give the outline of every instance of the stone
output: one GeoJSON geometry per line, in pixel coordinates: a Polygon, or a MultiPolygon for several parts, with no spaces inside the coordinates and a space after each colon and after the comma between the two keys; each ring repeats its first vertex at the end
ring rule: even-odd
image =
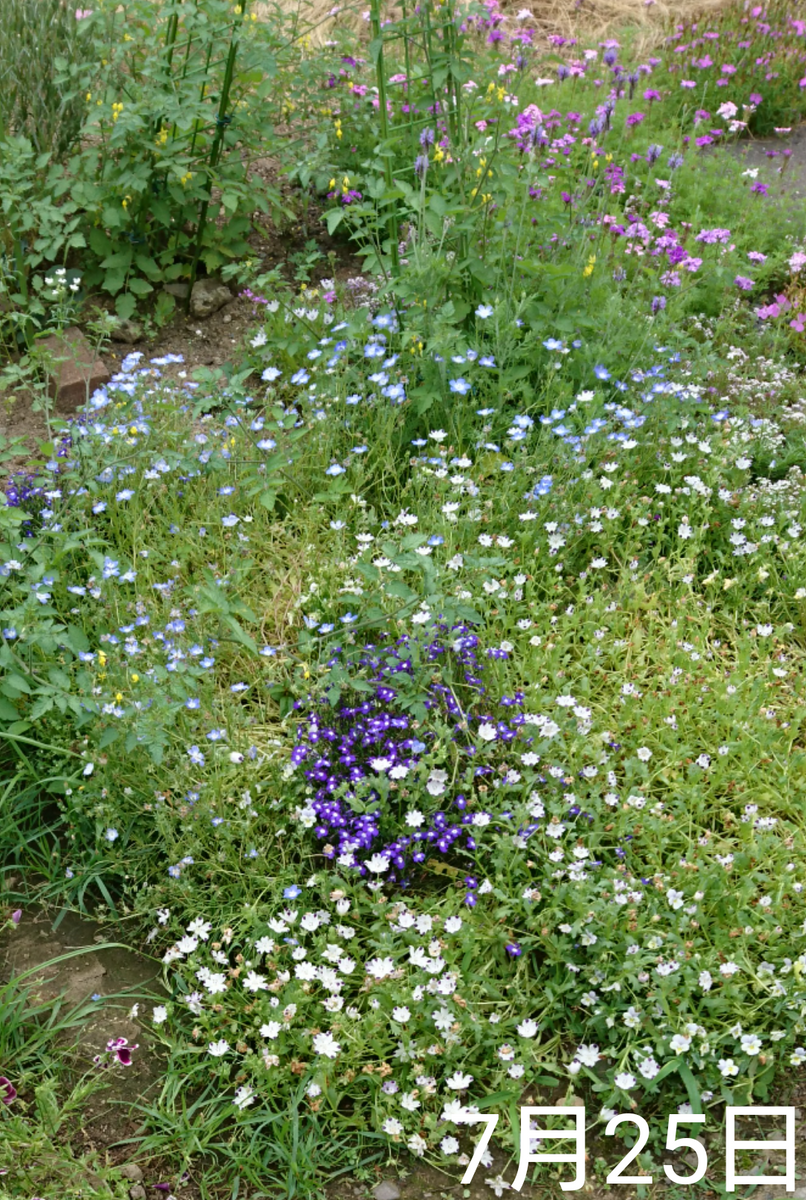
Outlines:
{"type": "Polygon", "coordinates": [[[119,1171],[123,1178],[136,1183],[143,1179],[143,1171],[137,1163],[131,1162],[126,1162],[120,1166],[119,1171]]]}
{"type": "Polygon", "coordinates": [[[231,301],[232,297],[229,287],[219,281],[211,278],[205,278],[195,282],[191,294],[190,311],[193,316],[202,319],[208,317],[231,301]]]}
{"type": "Polygon", "coordinates": [[[141,1184],[137,1183],[129,1189],[128,1194],[131,1200],[147,1200],[147,1194],[145,1189],[141,1184]]]}
{"type": "Polygon", "coordinates": [[[164,285],[163,290],[166,293],[180,299],[185,299],[189,291],[189,284],[186,282],[172,282],[164,285]]]}
{"type": "Polygon", "coordinates": [[[72,327],[59,334],[53,334],[43,339],[37,344],[51,355],[54,361],[49,376],[49,391],[55,401],[56,409],[63,412],[74,412],[85,404],[94,391],[110,381],[111,376],[104,363],[95,354],[79,328],[72,327]]]}
{"type": "Polygon", "coordinates": [[[401,1193],[394,1181],[384,1180],[373,1189],[373,1195],[376,1200],[399,1200],[401,1193]]]}
{"type": "Polygon", "coordinates": [[[141,340],[144,336],[144,330],[142,325],[131,319],[118,319],[117,324],[111,332],[111,339],[119,343],[133,344],[141,340]]]}

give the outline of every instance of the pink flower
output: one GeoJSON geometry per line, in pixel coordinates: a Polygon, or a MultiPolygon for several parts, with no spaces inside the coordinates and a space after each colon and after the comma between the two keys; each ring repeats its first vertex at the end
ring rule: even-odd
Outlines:
{"type": "Polygon", "coordinates": [[[4,1076],[0,1076],[0,1102],[8,1106],[17,1096],[17,1091],[8,1079],[4,1076]]]}
{"type": "Polygon", "coordinates": [[[687,80],[681,80],[681,88],[692,89],[696,87],[695,81],[687,80]]]}
{"type": "Polygon", "coordinates": [[[806,330],[806,314],[802,313],[798,313],[794,319],[789,322],[790,326],[796,331],[802,333],[806,330]]]}
{"type": "Polygon", "coordinates": [[[78,21],[87,18],[91,16],[94,10],[89,10],[75,9],[75,19],[78,21]]]}
{"type": "Polygon", "coordinates": [[[734,282],[737,287],[741,290],[746,291],[752,290],[754,283],[751,279],[741,276],[736,276],[734,282]]]}

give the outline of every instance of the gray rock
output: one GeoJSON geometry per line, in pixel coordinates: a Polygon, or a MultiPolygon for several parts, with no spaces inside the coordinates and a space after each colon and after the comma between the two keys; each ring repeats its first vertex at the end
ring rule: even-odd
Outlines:
{"type": "Polygon", "coordinates": [[[133,1162],[126,1162],[119,1169],[121,1176],[125,1179],[135,1183],[140,1182],[143,1178],[143,1172],[139,1165],[133,1162]]]}
{"type": "Polygon", "coordinates": [[[145,1189],[141,1184],[137,1183],[130,1188],[128,1194],[131,1200],[147,1200],[147,1194],[145,1189]]]}
{"type": "Polygon", "coordinates": [[[128,318],[118,320],[117,324],[111,333],[111,337],[115,342],[127,344],[132,344],[141,340],[144,336],[144,328],[137,322],[128,318]]]}
{"type": "Polygon", "coordinates": [[[373,1189],[373,1195],[376,1200],[399,1200],[401,1193],[397,1185],[392,1181],[388,1180],[384,1180],[373,1189]]]}
{"type": "Polygon", "coordinates": [[[166,293],[180,299],[186,298],[189,290],[189,286],[187,282],[172,282],[164,285],[163,290],[166,293]]]}
{"type": "Polygon", "coordinates": [[[210,278],[195,281],[191,294],[190,311],[193,316],[203,319],[211,315],[231,301],[232,296],[228,287],[220,281],[210,278]]]}

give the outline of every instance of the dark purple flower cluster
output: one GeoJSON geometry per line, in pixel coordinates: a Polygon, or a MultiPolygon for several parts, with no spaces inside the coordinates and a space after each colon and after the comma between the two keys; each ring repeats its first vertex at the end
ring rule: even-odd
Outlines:
{"type": "MultiPolygon", "coordinates": [[[[410,863],[423,863],[431,849],[445,855],[455,848],[474,851],[473,817],[467,797],[458,794],[450,803],[453,812],[440,811],[424,816],[422,826],[396,836],[399,817],[392,809],[398,795],[408,808],[421,808],[413,799],[404,800],[405,778],[431,748],[439,718],[453,727],[452,738],[463,754],[472,757],[477,749],[470,733],[471,725],[489,719],[474,712],[485,693],[477,636],[464,625],[448,629],[442,625],[417,637],[407,636],[383,645],[367,645],[351,668],[355,678],[361,679],[358,699],[296,701],[295,707],[302,717],[291,759],[294,766],[304,766],[305,777],[315,789],[310,805],[316,819],[315,836],[326,843],[325,854],[366,874],[368,866],[357,856],[380,855],[387,858],[392,878],[410,863]],[[433,719],[421,724],[414,719],[405,700],[413,682],[425,675],[430,676],[422,705],[433,719]],[[383,775],[389,782],[389,800],[384,807],[379,789],[372,784],[383,775]],[[360,791],[360,812],[350,807],[360,791]]],[[[495,721],[497,741],[508,742],[517,737],[519,712],[511,722],[495,721]]],[[[502,706],[520,708],[525,698],[521,692],[501,700],[502,706]]],[[[493,773],[489,764],[475,767],[476,778],[493,773]]],[[[345,667],[340,648],[331,661],[331,667],[345,667]]],[[[503,650],[487,651],[487,659],[505,656],[503,650]]],[[[438,776],[430,795],[439,796],[441,784],[438,776]]]]}

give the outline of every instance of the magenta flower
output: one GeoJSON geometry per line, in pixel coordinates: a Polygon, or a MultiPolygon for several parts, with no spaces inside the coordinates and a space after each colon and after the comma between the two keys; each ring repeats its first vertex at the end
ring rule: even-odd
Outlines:
{"type": "Polygon", "coordinates": [[[132,1052],[138,1049],[138,1045],[129,1046],[127,1038],[122,1037],[107,1042],[107,1052],[112,1053],[120,1064],[124,1066],[130,1066],[132,1062],[132,1052]]]}
{"type": "Polygon", "coordinates": [[[806,314],[802,313],[798,313],[794,319],[789,322],[790,326],[796,331],[802,333],[806,330],[806,314]]]}
{"type": "Polygon", "coordinates": [[[11,915],[11,920],[15,926],[19,924],[21,920],[22,914],[22,910],[19,909],[14,911],[11,915]]]}
{"type": "Polygon", "coordinates": [[[754,286],[753,280],[739,275],[735,277],[734,283],[740,290],[747,291],[751,290],[754,286]]]}
{"type": "Polygon", "coordinates": [[[6,1105],[12,1103],[17,1096],[17,1091],[8,1079],[4,1076],[0,1076],[0,1102],[6,1105]]]}

